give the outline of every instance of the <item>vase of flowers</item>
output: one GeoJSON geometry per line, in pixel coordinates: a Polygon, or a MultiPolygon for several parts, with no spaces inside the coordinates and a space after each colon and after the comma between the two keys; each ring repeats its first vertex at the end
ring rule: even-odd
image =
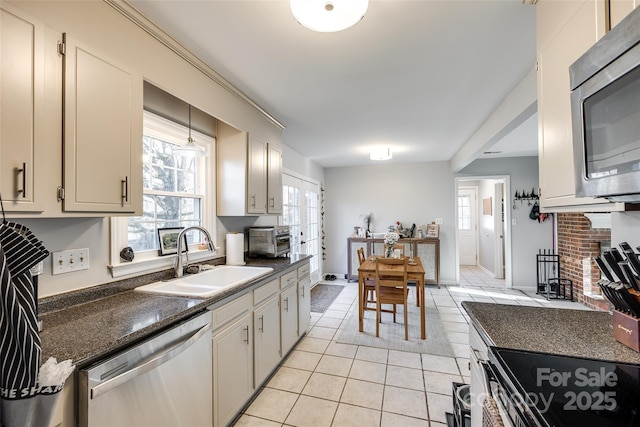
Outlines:
{"type": "Polygon", "coordinates": [[[384,242],[386,249],[385,253],[385,257],[389,258],[392,257],[393,251],[393,245],[397,243],[399,239],[399,234],[395,232],[386,232],[384,238],[384,242]]]}

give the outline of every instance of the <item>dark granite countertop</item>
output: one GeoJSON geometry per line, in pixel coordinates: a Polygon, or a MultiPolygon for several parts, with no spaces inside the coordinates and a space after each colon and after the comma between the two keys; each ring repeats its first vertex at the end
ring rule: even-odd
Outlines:
{"type": "MultiPolygon", "coordinates": [[[[97,286],[87,289],[43,299],[39,304],[43,329],[40,334],[42,343],[42,361],[54,356],[59,361],[70,359],[80,368],[91,364],[171,326],[204,311],[209,306],[253,286],[268,277],[263,277],[245,284],[239,285],[207,299],[158,295],[132,291],[135,287],[161,279],[157,274],[147,276],[146,282],[140,278],[97,286]]],[[[274,269],[273,274],[277,274],[311,257],[307,255],[292,255],[286,258],[247,258],[247,265],[270,267],[274,269]]],[[[164,276],[171,275],[171,271],[167,271],[164,276]]]]}
{"type": "Polygon", "coordinates": [[[611,324],[612,317],[609,312],[599,311],[564,309],[472,302],[461,303],[485,341],[494,346],[529,351],[533,351],[579,357],[630,363],[640,363],[640,354],[620,343],[614,339],[611,324]]]}

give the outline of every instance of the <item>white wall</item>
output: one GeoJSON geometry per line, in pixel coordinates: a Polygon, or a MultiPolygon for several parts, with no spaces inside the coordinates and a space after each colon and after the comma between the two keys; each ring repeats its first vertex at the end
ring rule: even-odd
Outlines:
{"type": "Polygon", "coordinates": [[[640,212],[613,212],[611,215],[611,247],[617,247],[622,242],[626,242],[630,244],[633,249],[640,245],[640,212]]]}
{"type": "Polygon", "coordinates": [[[430,223],[437,218],[443,218],[443,223],[440,227],[441,253],[441,281],[448,284],[455,283],[454,179],[448,162],[428,162],[426,163],[394,164],[377,163],[371,166],[332,168],[325,169],[325,215],[327,258],[324,265],[324,271],[342,275],[347,272],[347,238],[351,236],[355,226],[362,226],[361,214],[373,213],[372,232],[383,232],[397,221],[409,226],[414,222],[418,225],[430,223]]]}
{"type": "Polygon", "coordinates": [[[516,220],[511,226],[512,264],[512,283],[514,288],[522,288],[535,289],[536,281],[536,256],[538,249],[551,249],[553,241],[553,231],[552,218],[540,223],[529,218],[531,207],[526,202],[516,202],[514,210],[513,197],[516,191],[530,193],[533,188],[538,189],[538,157],[520,157],[516,158],[480,159],[475,161],[461,171],[457,176],[475,176],[510,175],[511,194],[508,194],[505,207],[511,210],[512,221],[516,220]]]}
{"type": "Polygon", "coordinates": [[[325,170],[316,163],[304,157],[288,145],[286,143],[286,132],[284,135],[285,143],[283,146],[283,169],[292,171],[305,177],[310,178],[324,184],[325,176],[325,170]]]}

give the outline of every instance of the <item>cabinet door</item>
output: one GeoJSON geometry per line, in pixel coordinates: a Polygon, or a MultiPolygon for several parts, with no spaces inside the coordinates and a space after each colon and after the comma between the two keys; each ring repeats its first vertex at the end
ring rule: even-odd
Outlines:
{"type": "Polygon", "coordinates": [[[594,210],[594,205],[600,205],[602,209],[608,210],[615,209],[617,205],[590,198],[575,198],[575,189],[570,105],[569,66],[605,33],[605,5],[601,0],[584,0],[580,2],[566,2],[542,1],[537,6],[538,48],[538,80],[539,164],[540,200],[541,207],[550,210],[558,207],[577,206],[577,210],[585,210],[584,205],[590,205],[589,210],[594,210]]]}
{"type": "Polygon", "coordinates": [[[310,287],[311,281],[309,276],[308,276],[301,279],[298,284],[298,331],[299,335],[304,334],[307,330],[310,324],[310,307],[311,303],[310,298],[310,287]]]}
{"type": "Polygon", "coordinates": [[[267,205],[267,213],[272,214],[282,214],[282,198],[283,194],[282,185],[282,152],[268,143],[268,164],[267,187],[268,204],[267,205]]]}
{"type": "Polygon", "coordinates": [[[143,81],[142,77],[65,35],[64,78],[64,181],[65,195],[63,207],[65,211],[127,213],[140,214],[142,207],[142,141],[143,81]]]}
{"type": "Polygon", "coordinates": [[[249,315],[245,315],[237,321],[214,335],[212,340],[213,350],[213,387],[214,427],[221,427],[227,425],[244,405],[253,392],[253,351],[249,315]]]}
{"type": "Polygon", "coordinates": [[[267,190],[266,177],[266,144],[257,140],[250,138],[248,145],[248,155],[247,202],[247,213],[256,214],[262,214],[266,213],[267,199],[266,194],[267,190]]]}
{"type": "Polygon", "coordinates": [[[254,311],[254,377],[255,381],[254,386],[259,387],[262,383],[278,364],[281,358],[280,339],[280,314],[279,299],[276,295],[254,311]]]}
{"type": "Polygon", "coordinates": [[[369,255],[368,246],[367,240],[359,238],[348,238],[348,267],[347,280],[357,280],[358,276],[359,261],[357,253],[357,249],[363,248],[367,257],[369,255]]]}
{"type": "Polygon", "coordinates": [[[297,286],[293,285],[282,291],[280,298],[281,298],[281,346],[283,356],[291,349],[298,339],[298,314],[297,291],[297,286]]]}
{"type": "Polygon", "coordinates": [[[635,8],[640,4],[640,0],[609,0],[610,24],[612,28],[620,22],[625,17],[635,8]]]}
{"type": "Polygon", "coordinates": [[[425,283],[435,283],[439,285],[439,242],[435,241],[423,241],[421,242],[415,242],[415,247],[416,251],[414,255],[419,257],[423,265],[425,272],[425,283]]]}
{"type": "Polygon", "coordinates": [[[30,212],[42,210],[41,196],[37,198],[35,192],[35,178],[36,156],[38,152],[38,141],[42,140],[44,88],[44,76],[45,70],[42,25],[27,17],[11,10],[3,4],[0,10],[0,190],[6,211],[15,211],[30,212]]]}

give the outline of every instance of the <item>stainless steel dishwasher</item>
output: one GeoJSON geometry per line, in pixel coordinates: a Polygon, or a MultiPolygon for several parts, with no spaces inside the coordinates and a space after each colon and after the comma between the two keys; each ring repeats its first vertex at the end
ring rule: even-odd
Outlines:
{"type": "Polygon", "coordinates": [[[157,335],[106,360],[79,371],[79,403],[78,414],[80,427],[161,427],[166,426],[211,427],[213,423],[212,410],[212,350],[211,313],[207,312],[157,335]]]}

